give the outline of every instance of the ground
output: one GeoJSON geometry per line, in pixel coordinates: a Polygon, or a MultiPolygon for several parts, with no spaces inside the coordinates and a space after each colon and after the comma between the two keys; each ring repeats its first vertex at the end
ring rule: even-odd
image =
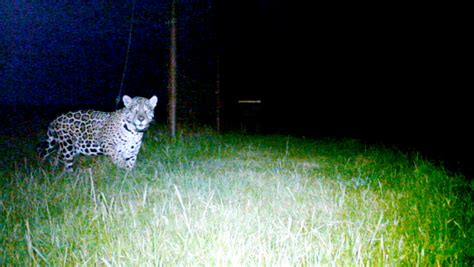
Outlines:
{"type": "Polygon", "coordinates": [[[10,147],[14,155],[2,170],[0,209],[0,264],[15,265],[33,264],[58,266],[84,264],[127,265],[304,265],[469,265],[473,259],[473,186],[460,176],[454,176],[427,161],[419,153],[408,154],[392,149],[368,145],[354,139],[316,140],[279,136],[250,136],[232,133],[219,135],[210,130],[183,132],[172,140],[154,127],[147,132],[135,171],[127,172],[118,169],[105,157],[81,158],[78,165],[80,171],[74,174],[65,174],[48,166],[39,166],[30,152],[32,141],[27,139],[10,147]]]}

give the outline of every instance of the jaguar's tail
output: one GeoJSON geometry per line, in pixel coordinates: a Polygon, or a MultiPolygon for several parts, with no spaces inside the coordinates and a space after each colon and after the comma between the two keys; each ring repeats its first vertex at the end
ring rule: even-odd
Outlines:
{"type": "Polygon", "coordinates": [[[42,140],[38,145],[36,148],[37,152],[41,159],[45,160],[55,149],[57,145],[56,138],[54,138],[55,132],[50,128],[48,128],[47,136],[46,139],[42,140]]]}

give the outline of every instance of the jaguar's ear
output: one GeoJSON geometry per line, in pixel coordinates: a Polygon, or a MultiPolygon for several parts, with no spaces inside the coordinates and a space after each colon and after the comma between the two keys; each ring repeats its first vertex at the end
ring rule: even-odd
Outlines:
{"type": "Polygon", "coordinates": [[[129,107],[130,103],[131,105],[132,99],[132,98],[127,95],[124,95],[122,99],[124,103],[125,107],[129,107]]]}
{"type": "Polygon", "coordinates": [[[158,100],[157,96],[154,96],[150,98],[149,101],[150,105],[154,108],[155,108],[158,101],[158,100]]]}

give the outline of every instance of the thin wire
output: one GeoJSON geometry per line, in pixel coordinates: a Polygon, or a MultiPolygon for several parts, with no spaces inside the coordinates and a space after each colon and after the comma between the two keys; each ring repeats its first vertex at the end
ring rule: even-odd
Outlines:
{"type": "Polygon", "coordinates": [[[122,94],[124,81],[127,69],[129,54],[131,43],[132,34],[133,28],[134,18],[135,0],[132,0],[132,14],[130,22],[130,26],[128,42],[123,72],[119,90],[119,92],[116,99],[116,110],[118,109],[118,105],[120,102],[122,94]]]}

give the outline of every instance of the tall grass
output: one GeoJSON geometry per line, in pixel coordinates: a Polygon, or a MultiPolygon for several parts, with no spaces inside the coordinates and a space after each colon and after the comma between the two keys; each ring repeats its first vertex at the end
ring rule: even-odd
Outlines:
{"type": "Polygon", "coordinates": [[[22,158],[7,162],[1,173],[0,222],[0,265],[34,265],[175,266],[295,266],[334,265],[338,266],[381,265],[421,266],[430,265],[471,265],[474,259],[473,188],[462,177],[451,175],[415,154],[408,155],[393,149],[366,145],[355,140],[308,140],[282,136],[248,136],[237,134],[216,135],[210,131],[184,133],[173,141],[151,129],[147,134],[135,170],[128,173],[115,167],[107,157],[81,158],[76,162],[76,173],[66,174],[47,165],[38,164],[30,149],[33,142],[24,143],[18,150],[25,153],[22,158]]]}

